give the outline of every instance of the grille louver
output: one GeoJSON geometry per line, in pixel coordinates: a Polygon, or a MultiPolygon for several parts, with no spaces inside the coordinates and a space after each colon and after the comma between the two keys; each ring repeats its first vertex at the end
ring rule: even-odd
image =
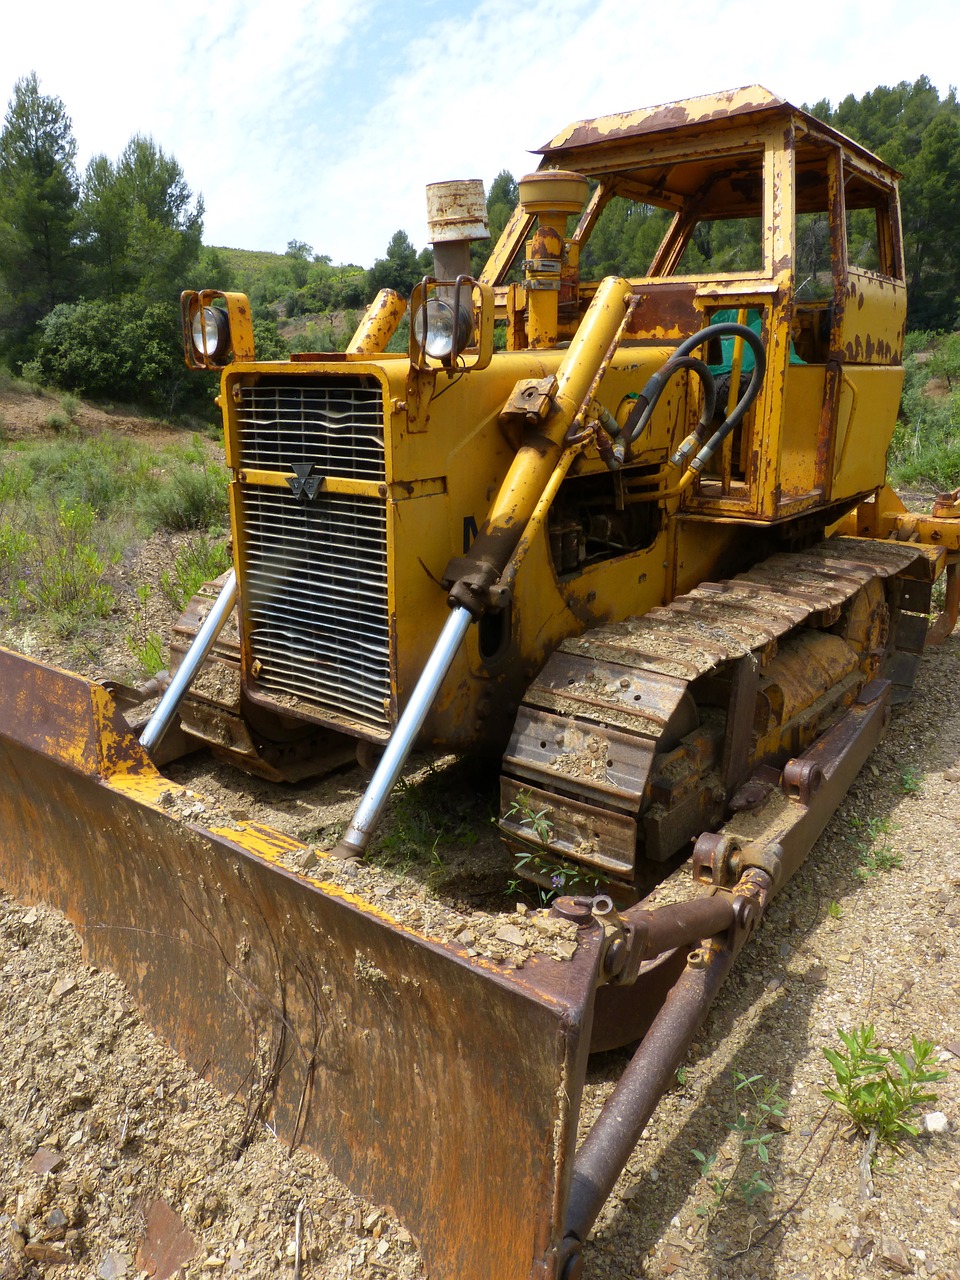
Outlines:
{"type": "MultiPolygon", "coordinates": [[[[301,502],[287,488],[241,483],[242,536],[246,571],[244,587],[252,656],[258,662],[257,685],[265,692],[380,729],[389,728],[390,666],[385,503],[378,498],[321,492],[312,502],[301,502]]],[[[349,376],[265,381],[243,389],[238,424],[241,468],[290,472],[296,464],[313,463],[319,475],[382,481],[385,476],[381,386],[375,379],[349,376]]]]}

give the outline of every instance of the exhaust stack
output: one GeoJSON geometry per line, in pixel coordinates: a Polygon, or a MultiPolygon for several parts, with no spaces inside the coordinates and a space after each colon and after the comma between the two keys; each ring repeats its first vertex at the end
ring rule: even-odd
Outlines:
{"type": "Polygon", "coordinates": [[[482,180],[470,179],[432,183],[427,185],[426,190],[429,238],[434,250],[434,264],[436,277],[440,280],[456,280],[459,275],[470,275],[470,246],[472,242],[490,239],[486,215],[486,206],[482,180]]]}

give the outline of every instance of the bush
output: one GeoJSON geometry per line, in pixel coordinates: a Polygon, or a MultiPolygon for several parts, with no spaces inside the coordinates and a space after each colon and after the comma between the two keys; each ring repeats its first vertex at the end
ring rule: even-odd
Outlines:
{"type": "Polygon", "coordinates": [[[225,546],[221,543],[214,543],[201,534],[175,557],[172,570],[161,575],[161,591],[174,608],[182,610],[204,582],[216,578],[230,567],[230,560],[225,546]]]}
{"type": "Polygon", "coordinates": [[[61,500],[53,510],[37,511],[32,526],[26,519],[20,528],[7,519],[0,523],[0,578],[4,583],[8,606],[14,614],[24,612],[41,614],[50,629],[66,636],[91,622],[107,616],[115,605],[115,595],[107,579],[109,564],[117,559],[117,553],[106,545],[92,508],[86,504],[71,505],[61,500]]]}
{"type": "Polygon", "coordinates": [[[174,532],[205,529],[226,523],[228,513],[227,490],[228,475],[221,465],[196,460],[195,456],[177,461],[169,473],[145,495],[141,502],[141,511],[152,528],[174,532]]]}
{"type": "Polygon", "coordinates": [[[900,485],[927,484],[941,490],[951,490],[960,483],[960,368],[960,335],[937,335],[920,332],[917,344],[904,360],[904,386],[900,417],[891,445],[889,463],[894,482],[900,485]],[[932,378],[942,379],[946,386],[946,394],[930,394],[932,378]],[[928,352],[927,358],[921,361],[917,358],[917,350],[928,352]]]}
{"type": "Polygon", "coordinates": [[[84,301],[56,306],[41,322],[37,355],[23,373],[61,389],[96,399],[146,403],[168,413],[207,396],[207,386],[202,380],[191,378],[183,360],[179,315],[176,305],[156,304],[146,306],[128,297],[117,301],[84,301]]]}

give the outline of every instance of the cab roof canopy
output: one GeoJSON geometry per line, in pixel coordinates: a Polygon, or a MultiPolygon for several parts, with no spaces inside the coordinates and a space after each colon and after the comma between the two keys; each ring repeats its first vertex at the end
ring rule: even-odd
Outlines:
{"type": "Polygon", "coordinates": [[[847,187],[847,208],[872,205],[876,199],[876,186],[891,188],[899,175],[861,145],[760,86],[756,85],[573,123],[537,151],[543,158],[540,168],[567,168],[602,181],[614,195],[679,210],[695,192],[709,196],[704,216],[747,216],[761,213],[764,138],[775,129],[794,133],[796,151],[798,212],[827,208],[827,153],[841,149],[848,176],[855,172],[861,180],[847,187]]]}

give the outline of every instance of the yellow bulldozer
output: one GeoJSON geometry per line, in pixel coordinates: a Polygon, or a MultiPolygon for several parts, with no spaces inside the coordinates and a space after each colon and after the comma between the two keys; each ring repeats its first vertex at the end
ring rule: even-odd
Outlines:
{"type": "Polygon", "coordinates": [[[233,569],[194,600],[173,635],[171,684],[148,721],[132,729],[104,686],[0,650],[0,879],[16,895],[60,907],[80,928],[90,958],[120,973],[154,1026],[228,1090],[259,1089],[257,1107],[287,1141],[313,1146],[357,1192],[391,1207],[419,1240],[429,1274],[443,1280],[577,1280],[584,1240],[730,967],[775,894],[802,863],[910,686],[920,652],[953,630],[960,600],[960,499],[944,493],[928,515],[908,514],[884,479],[903,378],[906,290],[896,173],[859,145],[759,86],[571,124],[548,143],[484,269],[471,275],[471,245],[487,236],[479,183],[435,183],[427,192],[435,266],[407,299],[385,289],[365,313],[345,353],[301,352],[284,361],[256,361],[249,300],[212,290],[183,294],[184,346],[191,367],[218,370],[231,507],[233,569]],[[502,755],[500,831],[577,941],[570,955],[509,968],[403,925],[324,875],[330,859],[362,859],[413,745],[502,755]],[[307,875],[288,870],[291,839],[247,821],[203,826],[161,769],[175,753],[202,745],[253,774],[291,781],[360,759],[373,773],[338,847],[307,875]],[[589,278],[612,228],[656,216],[665,230],[644,275],[589,278]],[[633,1042],[638,1046],[598,1120],[578,1146],[578,1114],[589,1053],[633,1042]],[[685,887],[663,906],[655,893],[667,876],[685,887]],[[407,349],[388,351],[407,315],[407,349]]]}

